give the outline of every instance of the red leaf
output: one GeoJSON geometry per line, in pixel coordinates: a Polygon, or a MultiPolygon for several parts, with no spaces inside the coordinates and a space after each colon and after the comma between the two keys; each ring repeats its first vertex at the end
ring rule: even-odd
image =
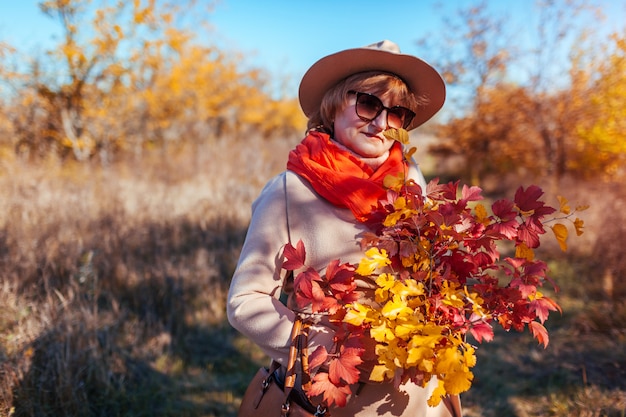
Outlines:
{"type": "Polygon", "coordinates": [[[524,223],[519,225],[518,234],[517,232],[518,240],[526,244],[530,248],[536,248],[540,245],[540,241],[539,234],[543,233],[543,230],[538,230],[530,220],[531,219],[527,219],[524,223]]]}
{"type": "Polygon", "coordinates": [[[283,263],[282,267],[287,270],[296,270],[305,267],[306,253],[305,248],[302,240],[298,240],[295,248],[291,243],[287,243],[284,249],[283,255],[286,259],[283,263]]]}
{"type": "Polygon", "coordinates": [[[467,185],[464,185],[462,189],[462,199],[466,201],[475,201],[482,200],[483,198],[481,194],[482,190],[480,187],[475,186],[467,187],[467,185]]]}
{"type": "MultiPolygon", "coordinates": [[[[434,178],[427,184],[426,191],[426,195],[430,198],[436,198],[442,193],[445,186],[440,184],[439,183],[439,178],[434,178]]],[[[455,196],[456,194],[456,190],[454,194],[455,196]]]]}
{"type": "Polygon", "coordinates": [[[498,234],[510,240],[515,239],[518,233],[519,224],[515,219],[496,223],[490,226],[490,230],[494,231],[498,234]]]}
{"type": "Polygon", "coordinates": [[[520,210],[530,216],[529,219],[536,224],[537,229],[543,229],[542,225],[539,219],[545,215],[553,213],[557,210],[556,209],[545,205],[544,202],[539,200],[539,199],[543,193],[542,189],[535,185],[531,185],[525,191],[522,186],[516,192],[514,201],[520,210]]]}
{"type": "Polygon", "coordinates": [[[493,340],[494,336],[494,332],[492,326],[487,323],[483,321],[480,321],[470,327],[470,332],[479,344],[483,341],[489,342],[493,340]]]}
{"type": "Polygon", "coordinates": [[[339,407],[343,407],[347,404],[347,399],[351,392],[350,386],[343,384],[337,386],[330,381],[326,372],[319,372],[314,377],[311,389],[308,392],[309,396],[314,396],[323,395],[323,401],[329,406],[335,404],[339,407]]]}
{"type": "Polygon", "coordinates": [[[549,298],[545,297],[541,297],[530,302],[529,308],[535,312],[541,323],[544,323],[547,319],[549,315],[549,311],[561,311],[560,306],[556,302],[549,298]]]}
{"type": "MultiPolygon", "coordinates": [[[[457,197],[458,186],[460,181],[450,182],[446,184],[441,185],[435,189],[442,194],[443,198],[454,201],[457,197]]],[[[429,183],[427,190],[431,188],[429,183]]]]}
{"type": "Polygon", "coordinates": [[[524,212],[530,212],[543,206],[543,202],[537,200],[543,195],[543,190],[539,187],[535,185],[531,185],[526,189],[519,187],[515,194],[514,200],[519,209],[524,212]]]}
{"type": "Polygon", "coordinates": [[[514,219],[517,215],[517,213],[514,209],[514,203],[510,200],[503,199],[497,201],[493,203],[492,208],[493,214],[497,217],[504,222],[507,222],[514,219]]]}
{"type": "MultiPolygon", "coordinates": [[[[294,280],[294,289],[296,296],[296,300],[299,307],[303,307],[313,302],[315,299],[320,297],[319,292],[319,282],[321,279],[318,272],[314,269],[309,267],[308,269],[298,274],[294,280]],[[314,281],[316,286],[314,289],[314,281]]],[[[322,297],[324,296],[322,292],[322,297]]]]}
{"type": "Polygon", "coordinates": [[[538,260],[534,261],[528,261],[526,260],[524,264],[524,272],[526,276],[536,278],[545,278],[548,267],[547,264],[543,261],[538,260]]]}
{"type": "Polygon", "coordinates": [[[339,264],[339,260],[334,260],[329,263],[326,272],[326,278],[334,292],[347,292],[356,289],[356,283],[354,283],[354,274],[355,270],[354,266],[347,264],[339,264]]]}
{"type": "Polygon", "coordinates": [[[338,312],[342,306],[339,303],[337,299],[330,296],[325,296],[323,299],[314,301],[312,306],[312,310],[314,313],[321,312],[327,312],[332,315],[338,312]]]}
{"type": "Polygon", "coordinates": [[[326,347],[319,345],[309,356],[309,366],[312,370],[322,365],[326,361],[328,357],[328,353],[326,347]]]}
{"type": "Polygon", "coordinates": [[[358,382],[360,373],[356,366],[360,365],[363,362],[360,356],[363,350],[352,348],[346,348],[342,346],[338,357],[332,360],[329,367],[329,380],[338,385],[342,379],[346,384],[352,384],[358,382]]]}
{"type": "Polygon", "coordinates": [[[535,321],[531,321],[528,325],[530,330],[532,334],[538,341],[540,343],[544,345],[546,349],[549,343],[549,338],[547,330],[543,325],[535,321]]]}

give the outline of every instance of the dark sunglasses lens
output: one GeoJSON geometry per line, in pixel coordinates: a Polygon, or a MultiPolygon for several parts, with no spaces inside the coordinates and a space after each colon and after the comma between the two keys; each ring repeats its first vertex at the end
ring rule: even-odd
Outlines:
{"type": "Polygon", "coordinates": [[[397,129],[406,128],[410,123],[414,116],[413,112],[407,108],[401,107],[396,107],[388,110],[387,121],[389,127],[397,129]]]}
{"type": "Polygon", "coordinates": [[[361,94],[357,96],[356,110],[358,116],[364,119],[371,120],[375,119],[379,115],[383,108],[383,104],[377,97],[370,95],[365,94],[361,94]]]}

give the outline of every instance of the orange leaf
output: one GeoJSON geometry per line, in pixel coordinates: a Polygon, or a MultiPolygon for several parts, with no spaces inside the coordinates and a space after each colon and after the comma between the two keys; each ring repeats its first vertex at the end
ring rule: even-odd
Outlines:
{"type": "Polygon", "coordinates": [[[565,252],[567,249],[567,245],[566,241],[568,236],[568,231],[566,227],[562,224],[558,223],[551,227],[552,230],[559,244],[562,251],[565,252]]]}
{"type": "Polygon", "coordinates": [[[561,196],[557,196],[560,206],[560,212],[567,215],[568,214],[570,214],[571,210],[569,206],[568,201],[567,199],[561,196]]]}
{"type": "Polygon", "coordinates": [[[530,248],[524,243],[520,243],[516,248],[515,258],[516,257],[517,258],[526,259],[530,261],[534,260],[534,251],[530,248]]]}
{"type": "Polygon", "coordinates": [[[579,236],[583,234],[584,221],[578,218],[576,218],[574,222],[574,224],[577,236],[579,236]]]}

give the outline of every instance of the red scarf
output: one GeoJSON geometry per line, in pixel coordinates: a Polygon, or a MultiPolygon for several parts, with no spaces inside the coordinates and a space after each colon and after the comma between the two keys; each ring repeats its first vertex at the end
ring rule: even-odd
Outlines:
{"type": "Polygon", "coordinates": [[[357,220],[364,222],[373,209],[377,207],[378,201],[385,198],[386,191],[383,185],[384,178],[388,175],[395,176],[399,173],[406,172],[407,167],[400,144],[396,142],[391,148],[389,156],[385,162],[375,170],[349,152],[340,148],[331,142],[329,135],[321,132],[310,132],[296,148],[289,153],[287,168],[306,179],[317,193],[336,206],[349,208],[357,220]]]}

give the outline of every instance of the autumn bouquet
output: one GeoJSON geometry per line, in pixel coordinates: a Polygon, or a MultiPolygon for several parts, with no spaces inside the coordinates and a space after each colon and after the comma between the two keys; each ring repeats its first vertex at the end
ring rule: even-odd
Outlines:
{"type": "MultiPolygon", "coordinates": [[[[351,393],[351,386],[363,378],[359,366],[367,359],[365,345],[369,340],[374,347],[374,365],[368,378],[373,381],[392,380],[397,387],[410,380],[424,387],[434,376],[439,383],[428,402],[435,407],[446,394],[460,394],[471,387],[476,359],[475,346],[470,343],[468,334],[478,343],[491,341],[494,336],[493,325],[501,325],[505,330],[528,331],[545,347],[549,343],[548,333],[543,324],[551,311],[560,311],[559,305],[540,291],[547,282],[556,289],[547,274],[547,263],[534,257],[534,249],[540,246],[540,237],[550,228],[562,248],[566,249],[568,230],[563,221],[570,221],[578,235],[582,234],[583,221],[573,216],[581,207],[571,210],[566,199],[559,197],[559,209],[549,206],[540,199],[544,193],[538,186],[520,187],[512,200],[502,199],[494,202],[489,209],[483,204],[482,190],[478,187],[459,186],[458,181],[440,185],[435,179],[424,190],[410,179],[389,177],[384,180],[388,195],[371,214],[371,231],[360,235],[360,242],[364,255],[358,266],[333,260],[323,275],[306,264],[306,250],[301,241],[286,246],[283,269],[300,271],[294,281],[296,301],[300,308],[309,307],[313,313],[327,314],[336,328],[334,349],[330,352],[322,345],[310,354],[309,363],[310,369],[317,369],[308,395],[321,396],[327,405],[344,406],[351,393]],[[372,296],[366,297],[356,284],[357,278],[375,282],[372,296]]],[[[392,132],[408,139],[406,132],[392,132]]]]}

